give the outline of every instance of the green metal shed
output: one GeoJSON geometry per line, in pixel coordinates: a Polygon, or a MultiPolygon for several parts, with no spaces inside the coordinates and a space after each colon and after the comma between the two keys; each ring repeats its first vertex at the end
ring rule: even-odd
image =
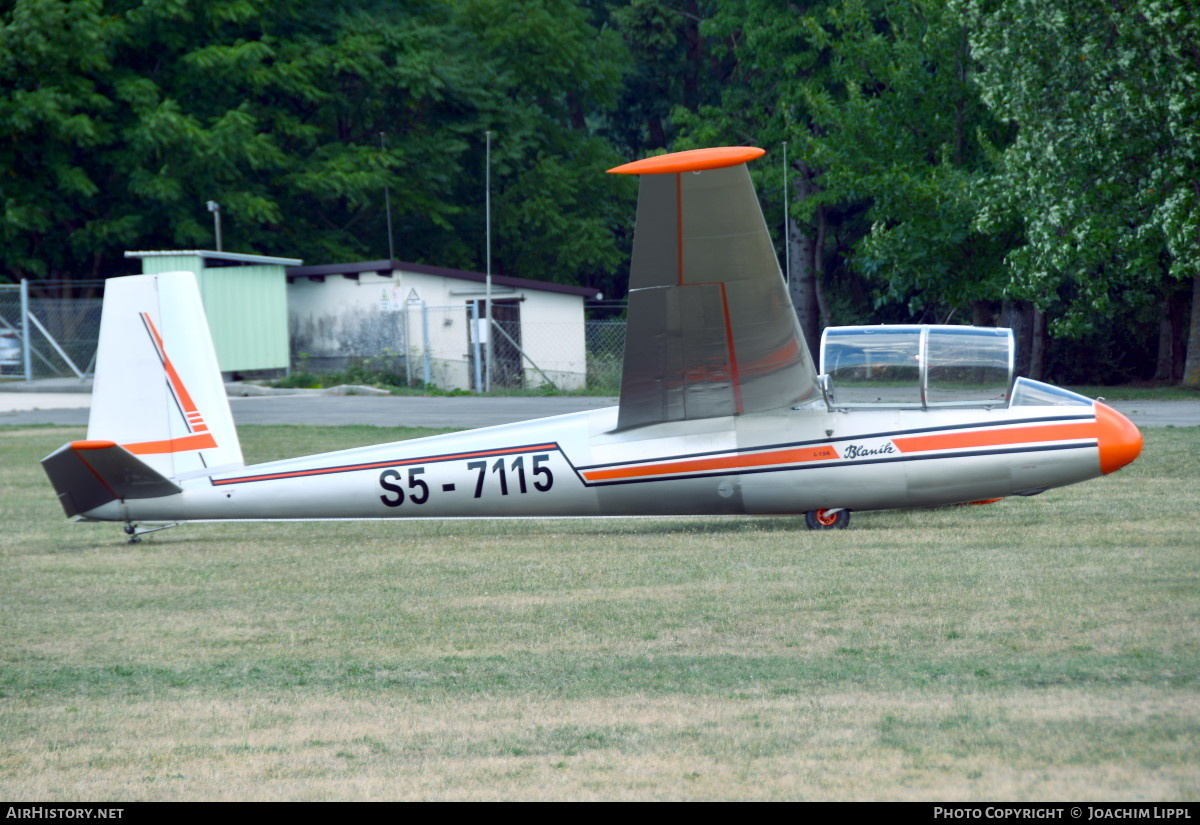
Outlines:
{"type": "Polygon", "coordinates": [[[302,265],[302,260],[206,250],[181,251],[127,251],[124,257],[142,260],[142,275],[174,271],[190,271],[196,274],[221,371],[226,373],[289,368],[289,348],[286,268],[302,265]]]}

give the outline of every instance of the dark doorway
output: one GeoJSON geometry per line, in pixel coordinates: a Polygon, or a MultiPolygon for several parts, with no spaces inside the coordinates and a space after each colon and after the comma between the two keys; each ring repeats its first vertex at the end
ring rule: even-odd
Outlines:
{"type": "MultiPolygon", "coordinates": [[[[492,338],[493,342],[492,387],[523,387],[522,357],[520,352],[521,336],[520,299],[492,299],[492,315],[495,325],[507,335],[493,329],[492,338]]],[[[485,300],[474,301],[476,311],[481,320],[486,317],[485,300]]],[[[472,375],[474,370],[475,347],[469,347],[472,375]]],[[[469,319],[472,310],[468,303],[467,310],[469,319]]]]}

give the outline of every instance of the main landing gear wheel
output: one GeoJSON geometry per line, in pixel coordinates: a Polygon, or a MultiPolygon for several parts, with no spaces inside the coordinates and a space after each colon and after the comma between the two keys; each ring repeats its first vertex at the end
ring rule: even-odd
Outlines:
{"type": "Polygon", "coordinates": [[[805,517],[807,528],[814,530],[845,529],[850,522],[850,510],[840,509],[820,509],[806,512],[805,517]]]}

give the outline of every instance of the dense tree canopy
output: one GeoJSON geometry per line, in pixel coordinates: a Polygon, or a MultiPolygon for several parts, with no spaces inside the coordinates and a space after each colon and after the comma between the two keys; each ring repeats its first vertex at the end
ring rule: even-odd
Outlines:
{"type": "MultiPolygon", "coordinates": [[[[989,320],[1000,306],[1036,307],[1054,335],[1117,342],[1143,365],[1155,344],[1179,355],[1189,293],[1200,292],[1200,102],[1200,12],[1186,0],[814,0],[808,2],[685,0],[293,0],[0,0],[0,278],[85,278],[124,273],[124,249],[213,246],[213,225],[204,202],[220,202],[226,249],[301,257],[311,264],[387,256],[384,189],[391,195],[398,258],[476,269],[485,267],[485,133],[490,133],[494,272],[593,286],[614,297],[623,293],[635,186],[602,170],[648,153],[722,143],[754,143],[772,151],[751,169],[793,275],[792,294],[812,340],[822,324],[906,320],[989,320]]],[[[1190,376],[1200,383],[1200,322],[1193,322],[1190,376]]]]}
{"type": "Polygon", "coordinates": [[[831,54],[828,84],[807,84],[805,97],[814,124],[806,143],[809,162],[819,170],[820,203],[865,202],[870,229],[856,249],[857,266],[880,287],[879,302],[906,303],[913,312],[932,310],[931,319],[943,320],[975,302],[1001,300],[1006,278],[1002,259],[1010,238],[1003,234],[985,235],[972,227],[974,216],[985,202],[982,183],[993,170],[989,148],[1005,140],[1004,129],[984,106],[973,83],[974,63],[970,54],[968,21],[940,0],[922,0],[886,6],[880,19],[860,0],[843,0],[810,24],[812,41],[831,54]]]}
{"type": "MultiPolygon", "coordinates": [[[[1025,228],[1026,241],[1008,256],[1014,291],[1046,305],[1051,297],[1067,298],[1055,322],[1065,332],[1079,333],[1111,317],[1118,306],[1168,299],[1179,280],[1195,281],[1200,290],[1200,104],[1195,93],[1200,80],[1200,8],[1188,0],[1073,0],[1051,4],[1011,0],[1003,4],[981,3],[969,7],[981,20],[973,43],[985,102],[998,115],[1018,125],[1015,138],[1005,149],[992,205],[979,212],[978,224],[987,227],[1016,215],[1025,228]]],[[[1194,383],[1200,384],[1199,359],[1192,368],[1194,383]]]]}
{"type": "Polygon", "coordinates": [[[5,11],[0,36],[0,73],[6,93],[0,96],[0,159],[6,167],[2,232],[6,272],[11,276],[85,277],[121,271],[123,249],[162,246],[209,247],[214,236],[205,201],[220,202],[228,248],[290,255],[321,262],[387,255],[382,196],[386,185],[397,208],[398,256],[450,265],[483,266],[484,132],[493,131],[498,267],[545,280],[610,279],[621,263],[612,216],[629,205],[629,192],[596,172],[623,160],[609,144],[593,134],[587,115],[614,105],[624,66],[624,44],[614,33],[593,28],[584,9],[560,0],[515,4],[486,0],[450,4],[271,2],[252,0],[133,2],[18,0],[5,11]]]}

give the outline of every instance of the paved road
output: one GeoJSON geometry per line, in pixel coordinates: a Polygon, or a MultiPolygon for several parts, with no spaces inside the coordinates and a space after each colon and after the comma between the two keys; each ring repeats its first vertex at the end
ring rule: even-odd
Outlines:
{"type": "MultiPolygon", "coordinates": [[[[442,397],[284,395],[230,399],[236,425],[257,424],[361,425],[467,428],[488,426],[615,405],[617,398],[564,396],[548,397],[442,397]]],[[[0,393],[0,425],[54,424],[86,427],[90,395],[62,393],[0,393]]]]}
{"type": "MultiPolygon", "coordinates": [[[[611,397],[448,397],[282,395],[230,399],[236,424],[280,424],[405,426],[467,428],[488,426],[615,405],[618,399],[611,397]]],[[[0,392],[0,425],[52,424],[74,426],[86,426],[90,395],[83,393],[46,393],[0,392]]],[[[1117,401],[1109,403],[1139,426],[1200,426],[1200,401],[1117,401]]]]}

